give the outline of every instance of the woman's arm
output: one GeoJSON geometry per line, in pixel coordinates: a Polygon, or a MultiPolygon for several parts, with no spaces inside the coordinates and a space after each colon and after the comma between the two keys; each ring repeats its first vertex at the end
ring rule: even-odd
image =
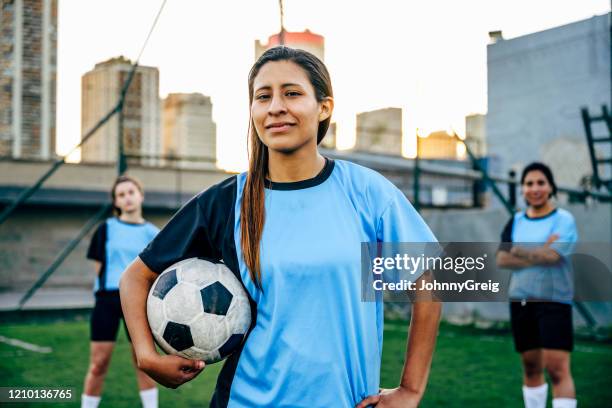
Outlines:
{"type": "Polygon", "coordinates": [[[556,251],[548,247],[527,248],[521,247],[513,247],[511,254],[512,256],[524,262],[534,265],[552,265],[558,263],[561,257],[556,251]]]}
{"type": "Polygon", "coordinates": [[[412,311],[412,316],[409,331],[407,348],[405,358],[405,362],[400,383],[400,388],[403,388],[410,393],[416,395],[420,400],[424,393],[428,379],[432,359],[435,346],[442,306],[441,302],[433,301],[417,301],[413,304],[412,311]]]}
{"type": "Polygon", "coordinates": [[[519,269],[526,268],[533,265],[526,259],[518,257],[507,251],[503,250],[499,250],[496,255],[496,263],[498,267],[512,269],[519,269]]]}
{"type": "Polygon", "coordinates": [[[416,300],[413,304],[404,364],[399,387],[391,390],[381,390],[380,394],[367,397],[356,406],[356,408],[365,408],[371,405],[382,408],[389,407],[397,407],[408,408],[417,407],[424,394],[428,379],[437,335],[442,306],[440,302],[432,300],[431,294],[420,294],[421,298],[427,298],[431,300],[416,300]]]}
{"type": "Polygon", "coordinates": [[[93,259],[94,267],[95,272],[96,270],[96,275],[99,276],[101,272],[102,266],[102,262],[94,260],[93,259]]]}
{"type": "Polygon", "coordinates": [[[191,380],[201,372],[205,365],[202,361],[189,360],[178,356],[170,355],[161,356],[157,353],[151,331],[147,319],[146,304],[149,291],[158,276],[142,262],[140,258],[136,258],[123,274],[120,283],[120,297],[124,316],[135,352],[138,366],[156,381],[169,388],[175,388],[184,383],[191,380]]]}
{"type": "Polygon", "coordinates": [[[560,261],[561,257],[558,252],[551,248],[551,246],[560,236],[556,234],[551,234],[543,246],[533,247],[513,246],[510,252],[511,255],[519,259],[532,265],[550,265],[558,263],[560,261]]]}

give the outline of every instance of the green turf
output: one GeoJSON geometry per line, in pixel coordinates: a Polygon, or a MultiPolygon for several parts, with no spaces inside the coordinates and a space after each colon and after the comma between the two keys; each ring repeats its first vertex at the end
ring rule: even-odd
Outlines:
{"type": "MultiPolygon", "coordinates": [[[[520,390],[521,374],[518,356],[513,352],[511,338],[507,332],[487,332],[442,324],[439,336],[426,395],[421,407],[520,407],[522,403],[520,390]]],[[[41,387],[58,386],[75,388],[77,397],[81,394],[83,378],[88,362],[88,325],[86,321],[3,325],[0,329],[0,335],[52,348],[53,352],[49,354],[36,353],[0,343],[0,386],[20,386],[41,387]]],[[[572,355],[572,366],[581,408],[605,406],[612,400],[612,346],[580,341],[572,355]]],[[[121,332],[113,357],[105,386],[101,407],[136,407],[140,404],[130,355],[129,344],[121,332]]],[[[199,377],[175,390],[160,389],[160,407],[182,407],[207,406],[220,365],[216,364],[206,368],[199,377]]],[[[394,321],[386,323],[381,379],[382,387],[394,387],[397,383],[402,369],[407,323],[394,321]]],[[[70,404],[31,404],[28,406],[79,406],[76,402],[70,404]]],[[[26,405],[9,404],[14,407],[26,405]]]]}

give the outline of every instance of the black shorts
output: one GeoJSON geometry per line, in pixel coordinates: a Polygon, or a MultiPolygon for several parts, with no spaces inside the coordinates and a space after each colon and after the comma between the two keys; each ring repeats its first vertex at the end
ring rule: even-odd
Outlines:
{"type": "Polygon", "coordinates": [[[521,352],[534,349],[553,349],[569,351],[573,351],[573,338],[572,305],[555,302],[528,302],[514,301],[510,303],[511,324],[515,347],[516,351],[521,352]]]}
{"type": "Polygon", "coordinates": [[[131,341],[123,316],[119,294],[119,291],[105,291],[103,292],[96,292],[95,297],[95,305],[91,315],[90,336],[91,341],[116,341],[120,320],[123,320],[123,324],[127,335],[128,341],[131,341]]]}

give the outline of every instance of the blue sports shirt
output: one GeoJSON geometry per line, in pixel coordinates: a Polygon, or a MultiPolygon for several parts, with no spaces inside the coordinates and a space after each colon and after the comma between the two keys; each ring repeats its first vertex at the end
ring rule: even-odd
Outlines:
{"type": "Polygon", "coordinates": [[[367,396],[378,393],[382,347],[383,323],[382,302],[361,302],[361,242],[434,242],[435,237],[401,191],[378,173],[350,162],[328,160],[319,176],[304,181],[285,183],[267,182],[265,192],[265,222],[260,249],[263,291],[256,287],[240,253],[240,208],[246,173],[232,177],[195,196],[173,217],[139,257],[157,274],[180,259],[196,256],[222,260],[241,281],[250,297],[253,319],[250,333],[239,351],[229,356],[219,376],[211,407],[353,407],[367,396]]]}
{"type": "MultiPolygon", "coordinates": [[[[528,247],[531,242],[540,246],[545,243],[550,236],[555,234],[559,237],[551,246],[561,257],[560,262],[553,265],[537,265],[514,271],[511,278],[509,290],[509,297],[516,300],[537,299],[571,304],[574,292],[572,264],[568,257],[572,254],[578,238],[577,228],[573,216],[567,210],[557,208],[543,217],[531,218],[524,211],[518,212],[509,220],[505,227],[501,237],[502,242],[523,245],[528,247]]],[[[509,246],[501,247],[510,250],[509,246]]]]}
{"type": "Polygon", "coordinates": [[[138,224],[125,222],[116,217],[111,217],[100,224],[92,237],[86,258],[101,262],[102,268],[99,275],[94,284],[94,292],[103,291],[114,291],[119,290],[119,281],[122,274],[127,267],[149,243],[159,231],[157,227],[149,222],[138,224]]]}

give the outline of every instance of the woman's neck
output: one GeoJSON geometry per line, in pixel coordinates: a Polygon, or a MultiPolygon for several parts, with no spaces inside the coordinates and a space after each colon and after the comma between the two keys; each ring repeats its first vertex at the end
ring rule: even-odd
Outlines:
{"type": "Polygon", "coordinates": [[[144,223],[145,221],[143,217],[142,216],[142,211],[136,211],[132,212],[122,212],[122,214],[118,217],[121,221],[129,223],[138,224],[144,223]]]}
{"type": "Polygon", "coordinates": [[[325,158],[315,150],[314,154],[311,152],[297,152],[290,154],[286,154],[277,152],[269,151],[268,170],[268,179],[274,182],[295,182],[310,179],[314,177],[321,172],[325,165],[325,158]]]}
{"type": "Polygon", "coordinates": [[[538,207],[534,206],[529,206],[527,210],[527,215],[534,218],[544,216],[548,214],[554,210],[555,206],[549,200],[543,205],[538,207]]]}

